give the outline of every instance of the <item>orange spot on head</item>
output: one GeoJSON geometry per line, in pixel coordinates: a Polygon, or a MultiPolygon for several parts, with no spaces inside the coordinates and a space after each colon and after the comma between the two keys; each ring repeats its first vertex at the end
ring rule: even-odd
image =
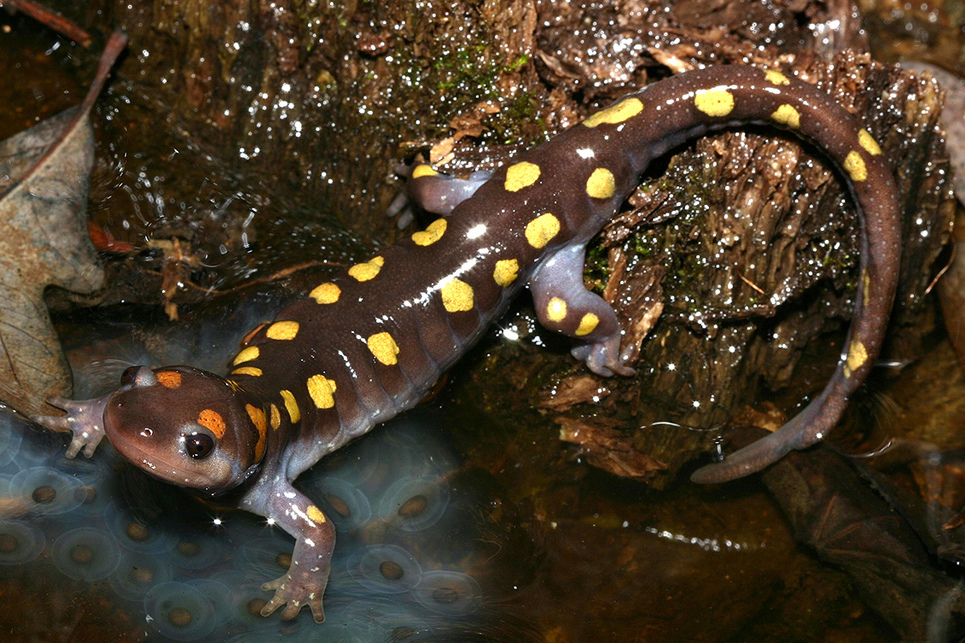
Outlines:
{"type": "Polygon", "coordinates": [[[169,389],[178,389],[181,385],[181,374],[173,371],[163,371],[156,374],[158,382],[169,389]]]}
{"type": "Polygon", "coordinates": [[[205,409],[200,412],[197,420],[200,425],[208,429],[219,439],[223,437],[226,431],[226,424],[222,416],[212,409],[205,409]]]}

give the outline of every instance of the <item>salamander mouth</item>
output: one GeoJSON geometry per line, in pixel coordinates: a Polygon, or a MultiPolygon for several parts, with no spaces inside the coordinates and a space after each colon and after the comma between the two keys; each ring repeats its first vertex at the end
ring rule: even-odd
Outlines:
{"type": "MultiPolygon", "coordinates": [[[[216,491],[222,487],[223,483],[200,471],[184,471],[183,467],[173,464],[164,458],[140,447],[136,442],[114,428],[110,422],[105,422],[105,432],[112,445],[124,458],[147,473],[165,482],[179,486],[208,491],[216,491]]],[[[177,453],[176,457],[180,460],[184,457],[177,453]]]]}

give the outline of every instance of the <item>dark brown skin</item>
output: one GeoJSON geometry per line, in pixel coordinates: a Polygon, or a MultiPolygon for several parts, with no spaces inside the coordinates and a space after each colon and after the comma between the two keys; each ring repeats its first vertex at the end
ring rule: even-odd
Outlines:
{"type": "Polygon", "coordinates": [[[695,482],[722,482],[758,471],[793,449],[802,449],[820,440],[839,420],[848,399],[866,377],[880,349],[896,285],[900,243],[897,195],[891,174],[875,141],[846,111],[813,87],[772,72],[737,66],[699,70],[653,84],[516,159],[479,187],[438,175],[428,166],[415,166],[410,177],[414,192],[447,209],[457,202],[452,214],[317,288],[280,312],[275,321],[251,334],[227,379],[178,367],[130,372],[121,390],[97,401],[53,403],[71,412],[67,418],[40,418],[49,426],[75,433],[69,454],[92,452],[105,430],[121,451],[151,474],[214,494],[236,485],[239,506],[269,518],[298,539],[289,573],[263,587],[276,590],[263,615],[285,605],[282,616],[291,619],[306,602],[320,621],[335,531],[317,506],[290,485],[297,476],[333,450],[418,402],[441,374],[469,348],[524,284],[531,287],[541,323],[581,341],[573,353],[600,375],[631,374],[620,353],[621,330],[611,307],[582,285],[584,245],[617,210],[651,160],[684,141],[719,128],[756,122],[780,127],[818,144],[848,179],[862,220],[862,264],[854,320],[841,362],[822,395],[777,432],[694,474],[695,482]],[[236,473],[224,477],[234,457],[236,473]],[[217,472],[201,475],[208,462],[217,472]]]}

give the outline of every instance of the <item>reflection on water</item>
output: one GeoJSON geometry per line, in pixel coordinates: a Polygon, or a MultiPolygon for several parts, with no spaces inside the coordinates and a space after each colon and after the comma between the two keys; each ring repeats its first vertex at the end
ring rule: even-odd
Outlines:
{"type": "Polygon", "coordinates": [[[204,504],[167,486],[150,483],[138,474],[118,475],[118,456],[107,448],[90,460],[65,460],[61,441],[51,439],[6,412],[0,416],[0,578],[5,582],[36,582],[36,575],[49,575],[49,586],[62,585],[62,577],[81,581],[65,587],[63,600],[73,600],[72,593],[95,593],[106,598],[135,625],[159,640],[272,640],[280,631],[290,634],[285,640],[355,641],[414,640],[442,629],[450,633],[478,629],[481,618],[492,618],[482,561],[458,493],[449,486],[458,462],[438,437],[437,420],[425,414],[401,420],[348,448],[328,466],[312,470],[298,482],[304,491],[319,501],[338,528],[338,539],[325,606],[328,621],[317,626],[305,609],[293,623],[256,615],[269,595],[258,586],[282,574],[290,561],[293,539],[252,516],[204,504]]]}
{"type": "MultiPolygon", "coordinates": [[[[451,485],[459,475],[457,458],[442,437],[446,428],[438,413],[424,411],[401,418],[337,453],[299,479],[297,485],[316,500],[336,526],[338,538],[325,603],[327,622],[315,625],[307,608],[291,623],[257,614],[271,595],[259,586],[283,574],[289,563],[294,540],[256,516],[223,507],[152,480],[122,461],[105,441],[92,459],[63,457],[66,437],[45,432],[7,412],[0,416],[0,582],[18,587],[31,600],[69,604],[93,595],[107,601],[107,612],[121,615],[125,639],[255,641],[276,639],[337,641],[422,640],[440,630],[453,633],[485,630],[484,622],[501,623],[507,640],[527,640],[511,620],[494,612],[489,576],[490,544],[480,548],[478,537],[484,514],[471,510],[464,493],[451,485]]],[[[272,302],[247,307],[241,315],[209,316],[200,324],[180,324],[158,332],[122,334],[120,340],[90,339],[99,333],[81,332],[83,345],[70,352],[78,382],[78,397],[100,396],[129,364],[189,361],[217,371],[245,329],[275,306],[272,302]],[[217,341],[209,336],[217,326],[217,341]]],[[[15,631],[14,636],[32,638],[28,632],[15,631]]]]}

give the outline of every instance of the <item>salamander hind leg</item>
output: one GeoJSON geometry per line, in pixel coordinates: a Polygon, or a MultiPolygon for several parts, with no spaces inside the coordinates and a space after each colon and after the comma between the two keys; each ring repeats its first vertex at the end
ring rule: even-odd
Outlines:
{"type": "Polygon", "coordinates": [[[413,204],[428,212],[443,216],[448,216],[461,203],[472,196],[493,174],[487,171],[474,171],[466,180],[436,171],[430,165],[423,163],[414,163],[410,165],[398,165],[395,172],[406,179],[405,190],[399,193],[387,210],[388,217],[399,215],[398,224],[400,228],[406,227],[414,218],[410,208],[413,204]]]}
{"type": "Polygon", "coordinates": [[[621,329],[615,313],[610,305],[599,296],[586,289],[582,279],[585,250],[583,246],[564,247],[542,262],[529,281],[540,322],[546,328],[568,335],[584,343],[571,351],[576,358],[583,360],[592,371],[600,375],[609,376],[615,373],[622,375],[632,375],[635,371],[625,365],[620,351],[621,329]]]}

